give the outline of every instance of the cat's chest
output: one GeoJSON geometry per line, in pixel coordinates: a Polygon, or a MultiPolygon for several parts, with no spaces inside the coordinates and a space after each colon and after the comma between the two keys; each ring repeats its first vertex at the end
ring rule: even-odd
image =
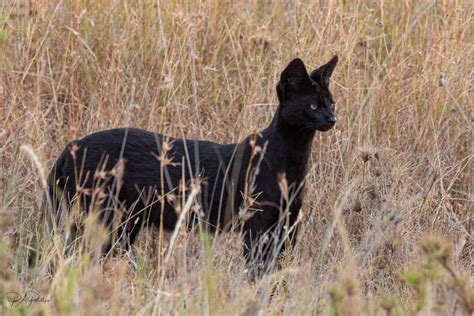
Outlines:
{"type": "Polygon", "coordinates": [[[279,191],[283,190],[288,190],[288,193],[295,195],[293,198],[301,198],[304,184],[307,172],[307,168],[306,161],[297,160],[293,160],[288,157],[283,157],[278,160],[261,167],[259,178],[258,176],[258,183],[261,189],[265,189],[273,193],[287,193],[279,191]]]}
{"type": "Polygon", "coordinates": [[[304,181],[306,177],[307,172],[308,154],[306,153],[296,153],[298,154],[289,155],[282,160],[282,164],[278,168],[280,173],[284,173],[286,176],[286,180],[290,186],[300,186],[304,181]]]}
{"type": "Polygon", "coordinates": [[[259,154],[264,156],[254,160],[259,161],[258,166],[258,171],[257,184],[258,190],[267,196],[271,196],[279,200],[281,199],[281,194],[290,194],[293,201],[300,205],[303,197],[303,188],[308,168],[307,168],[311,145],[311,141],[301,141],[306,145],[303,146],[297,141],[290,142],[281,138],[275,138],[266,142],[268,146],[261,145],[266,149],[259,154]],[[289,192],[280,192],[283,190],[289,192]]]}

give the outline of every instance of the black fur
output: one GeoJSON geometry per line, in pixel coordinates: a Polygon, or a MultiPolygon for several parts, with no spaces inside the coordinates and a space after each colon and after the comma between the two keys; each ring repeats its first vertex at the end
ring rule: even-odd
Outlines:
{"type": "MultiPolygon", "coordinates": [[[[128,244],[133,243],[142,225],[152,223],[170,230],[174,228],[179,216],[176,209],[182,206],[183,183],[189,188],[191,179],[199,179],[201,190],[195,201],[202,207],[200,212],[190,212],[194,216],[201,212],[201,220],[212,229],[223,229],[235,222],[243,230],[245,244],[244,251],[248,261],[260,264],[261,271],[271,269],[283,249],[295,241],[296,223],[303,199],[303,189],[313,137],[316,130],[327,131],[335,125],[334,102],[328,89],[329,79],[337,62],[336,55],[330,62],[315,70],[309,76],[301,59],[294,59],[282,73],[277,89],[280,104],[270,125],[257,135],[251,135],[238,144],[218,144],[212,142],[170,138],[143,130],[132,128],[113,129],[94,133],[69,144],[57,160],[49,176],[50,190],[55,211],[59,214],[58,200],[63,197],[68,204],[79,201],[86,212],[97,210],[106,227],[111,227],[113,219],[122,214],[118,236],[124,237],[128,244]],[[165,151],[170,161],[162,165],[165,151]],[[163,148],[165,139],[172,147],[163,148]]],[[[109,251],[112,246],[112,238],[103,251],[109,251]]]]}

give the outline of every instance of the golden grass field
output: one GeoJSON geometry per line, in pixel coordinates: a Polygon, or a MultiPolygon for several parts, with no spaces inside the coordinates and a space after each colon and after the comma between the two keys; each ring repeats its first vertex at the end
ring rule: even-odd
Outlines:
{"type": "Polygon", "coordinates": [[[421,1],[202,1],[65,1],[0,1],[0,315],[40,314],[275,315],[469,315],[474,312],[472,216],[473,202],[473,158],[472,101],[474,54],[473,3],[467,0],[421,1]],[[64,234],[45,235],[41,219],[45,176],[68,141],[111,127],[133,126],[172,136],[211,140],[222,143],[235,142],[269,123],[278,104],[275,89],[280,73],[291,59],[300,56],[311,70],[328,61],[335,53],[341,58],[330,83],[337,107],[338,122],[333,130],[315,135],[300,234],[293,256],[285,258],[282,269],[254,283],[248,280],[238,234],[213,235],[182,230],[171,250],[169,246],[169,234],[145,229],[129,254],[102,261],[94,250],[104,237],[104,230],[90,222],[82,250],[69,257],[63,256],[64,234]],[[28,254],[35,249],[40,255],[34,265],[28,265],[28,254]]]}

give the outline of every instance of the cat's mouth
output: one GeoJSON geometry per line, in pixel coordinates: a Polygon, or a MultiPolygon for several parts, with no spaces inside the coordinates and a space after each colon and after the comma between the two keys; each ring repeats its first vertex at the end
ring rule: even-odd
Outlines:
{"type": "Polygon", "coordinates": [[[318,128],[319,131],[323,131],[324,132],[329,130],[333,128],[335,124],[335,122],[325,122],[325,123],[320,125],[318,128]]]}

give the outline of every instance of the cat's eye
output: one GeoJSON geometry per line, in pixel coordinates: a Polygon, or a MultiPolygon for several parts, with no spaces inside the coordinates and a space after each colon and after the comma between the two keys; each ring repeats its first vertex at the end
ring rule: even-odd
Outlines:
{"type": "Polygon", "coordinates": [[[311,104],[310,107],[312,110],[316,110],[318,108],[317,104],[311,104]]]}
{"type": "Polygon", "coordinates": [[[333,103],[331,105],[331,111],[333,111],[334,113],[335,109],[335,105],[337,104],[333,103]]]}

